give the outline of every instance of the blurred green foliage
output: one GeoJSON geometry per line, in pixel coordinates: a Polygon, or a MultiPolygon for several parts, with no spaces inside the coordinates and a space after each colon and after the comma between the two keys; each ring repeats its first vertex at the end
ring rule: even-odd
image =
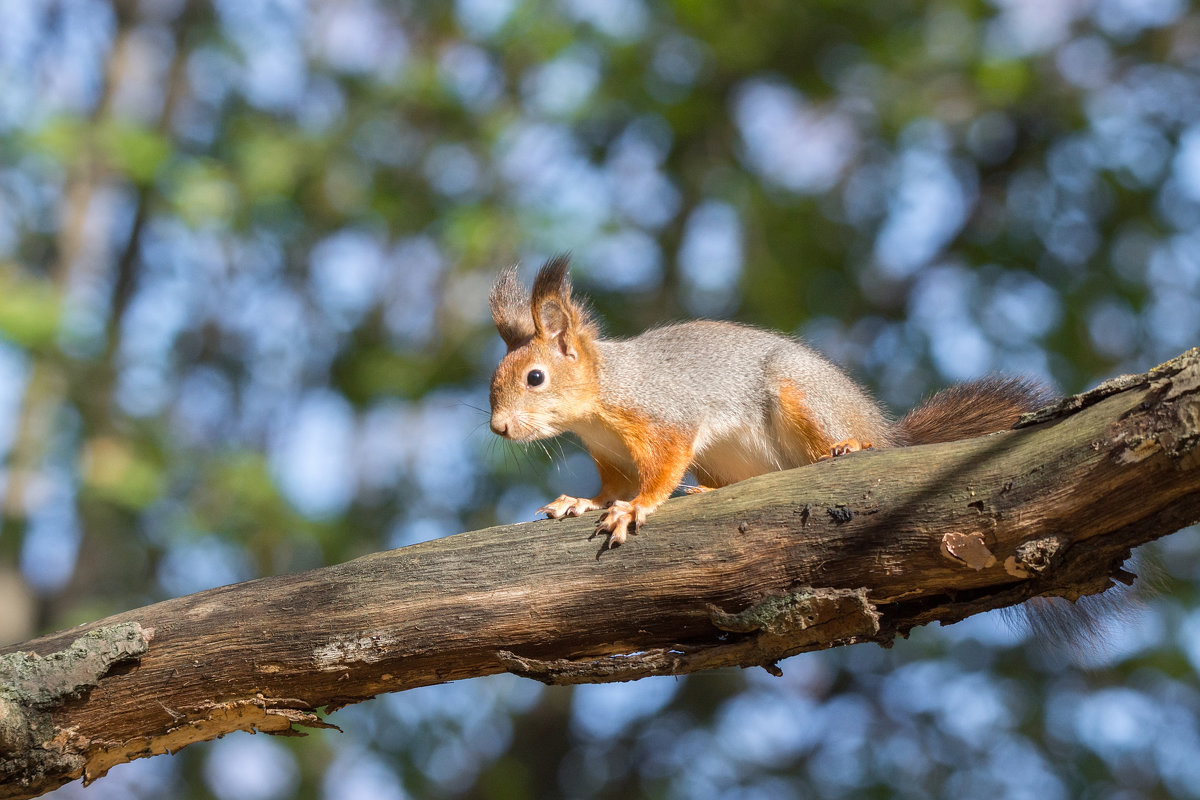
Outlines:
{"type": "Polygon", "coordinates": [[[58,331],[61,301],[58,291],[48,282],[28,275],[11,265],[0,264],[0,331],[6,339],[30,350],[34,350],[53,341],[58,331]]]}

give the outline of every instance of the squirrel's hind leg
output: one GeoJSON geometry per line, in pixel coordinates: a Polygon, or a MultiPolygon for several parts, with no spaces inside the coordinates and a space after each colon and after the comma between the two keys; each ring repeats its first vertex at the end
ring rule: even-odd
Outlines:
{"type": "Polygon", "coordinates": [[[777,389],[777,404],[774,410],[774,423],[785,466],[798,466],[811,463],[829,455],[832,449],[841,443],[836,443],[819,421],[810,404],[810,398],[792,381],[786,378],[779,381],[777,389]]]}

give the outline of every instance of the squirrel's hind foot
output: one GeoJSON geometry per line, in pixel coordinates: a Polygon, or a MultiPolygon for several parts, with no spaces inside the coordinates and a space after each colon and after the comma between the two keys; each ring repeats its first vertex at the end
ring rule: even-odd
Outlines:
{"type": "Polygon", "coordinates": [[[838,442],[832,445],[828,454],[823,455],[818,458],[819,462],[825,460],[852,452],[863,450],[872,449],[872,444],[868,441],[861,441],[854,438],[850,438],[838,442]]]}

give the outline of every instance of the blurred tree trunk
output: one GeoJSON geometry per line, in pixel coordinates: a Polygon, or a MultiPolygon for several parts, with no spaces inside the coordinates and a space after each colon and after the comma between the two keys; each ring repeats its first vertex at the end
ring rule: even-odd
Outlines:
{"type": "MultiPolygon", "coordinates": [[[[102,346],[91,361],[76,364],[69,375],[68,399],[84,423],[79,444],[81,453],[103,437],[130,440],[133,427],[117,405],[116,390],[121,371],[123,322],[139,283],[143,234],[160,197],[160,188],[152,181],[131,185],[132,218],[127,229],[107,245],[104,262],[87,264],[86,269],[105,272],[104,276],[89,278],[109,287],[102,346]]],[[[136,524],[137,514],[83,493],[77,503],[83,534],[76,566],[69,583],[53,597],[49,618],[60,617],[63,610],[77,606],[82,595],[113,592],[129,583],[130,560],[122,542],[95,533],[126,529],[136,524]]],[[[171,140],[171,124],[187,94],[187,68],[190,40],[207,11],[207,3],[190,1],[183,4],[172,23],[165,83],[154,86],[162,98],[156,113],[145,119],[146,125],[166,140],[171,140]]],[[[128,49],[140,20],[138,3],[118,3],[121,29],[108,72],[106,96],[123,83],[152,82],[154,77],[133,73],[132,59],[118,57],[117,50],[128,49]]],[[[121,117],[107,101],[103,115],[109,117],[121,117]]],[[[118,176],[107,176],[110,182],[124,180],[118,176]]]]}
{"type": "MultiPolygon", "coordinates": [[[[53,263],[45,266],[64,305],[77,270],[100,268],[104,242],[89,241],[87,224],[89,207],[105,178],[104,166],[91,134],[111,115],[113,102],[126,70],[136,17],[133,2],[119,2],[112,5],[116,13],[117,29],[103,71],[104,78],[96,102],[87,118],[88,134],[82,137],[81,146],[66,171],[53,250],[53,263]]],[[[48,347],[34,357],[25,389],[8,466],[8,480],[0,500],[0,540],[22,542],[28,512],[29,488],[43,469],[48,447],[61,423],[60,416],[70,390],[69,368],[55,348],[48,347]]],[[[39,598],[37,617],[39,627],[53,616],[47,599],[39,598]]]]}
{"type": "Polygon", "coordinates": [[[92,781],[117,764],[241,729],[294,735],[294,726],[327,726],[317,714],[385,692],[506,671],[553,683],[606,682],[732,666],[761,666],[778,673],[777,660],[801,652],[864,641],[888,645],[918,624],[948,622],[1045,594],[1075,599],[1133,579],[1122,566],[1131,548],[1200,520],[1200,350],[1195,349],[1145,375],[1122,377],[1028,417],[1017,430],[954,443],[856,454],[668,503],[628,545],[610,552],[589,535],[594,518],[490,528],[374,555],[319,570],[251,581],[160,603],[12,647],[0,660],[0,797],[31,797],[80,776],[92,781]]]}
{"type": "MultiPolygon", "coordinates": [[[[117,26],[112,47],[103,65],[104,78],[95,104],[88,115],[85,135],[66,173],[52,263],[47,268],[65,306],[78,286],[97,285],[110,287],[104,322],[104,338],[90,358],[67,358],[53,345],[35,354],[25,389],[9,466],[9,480],[0,501],[0,539],[20,543],[29,509],[29,486],[47,467],[49,449],[59,431],[68,429],[63,416],[77,414],[82,426],[65,457],[77,459],[89,439],[113,433],[124,418],[113,410],[123,319],[137,285],[142,235],[159,191],[151,182],[132,186],[132,220],[127,229],[114,231],[89,221],[98,198],[127,179],[111,169],[97,142],[106,123],[122,116],[117,100],[123,89],[155,81],[154,76],[137,73],[136,41],[144,21],[137,1],[122,0],[113,4],[117,26]]],[[[62,615],[60,610],[77,605],[79,594],[128,583],[128,562],[106,542],[84,535],[70,584],[50,596],[38,598],[38,626],[62,615]]],[[[172,120],[186,95],[188,44],[194,29],[208,12],[206,3],[186,2],[171,25],[171,50],[158,112],[146,123],[168,140],[172,120]]],[[[95,504],[77,503],[83,531],[107,529],[96,522],[95,504]]]]}

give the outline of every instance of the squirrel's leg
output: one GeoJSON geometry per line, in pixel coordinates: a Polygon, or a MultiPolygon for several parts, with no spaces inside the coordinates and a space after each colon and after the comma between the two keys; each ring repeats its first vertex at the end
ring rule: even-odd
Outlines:
{"type": "Polygon", "coordinates": [[[779,443],[785,454],[785,463],[790,466],[797,466],[814,462],[829,453],[834,444],[832,437],[827,433],[810,406],[810,398],[792,381],[786,378],[779,381],[777,389],[777,404],[774,410],[774,420],[779,443]]]}
{"type": "Polygon", "coordinates": [[[649,514],[665,501],[681,482],[693,459],[693,437],[683,432],[653,430],[644,432],[636,441],[625,441],[638,469],[639,491],[632,501],[616,500],[597,525],[597,531],[610,533],[608,547],[613,548],[625,542],[629,532],[636,533],[649,514]]]}
{"type": "Polygon", "coordinates": [[[627,497],[633,494],[635,483],[629,471],[603,458],[598,458],[593,454],[592,456],[601,480],[601,487],[598,494],[590,499],[563,495],[539,509],[537,513],[544,514],[553,519],[578,516],[591,511],[605,508],[623,496],[627,497]]]}

